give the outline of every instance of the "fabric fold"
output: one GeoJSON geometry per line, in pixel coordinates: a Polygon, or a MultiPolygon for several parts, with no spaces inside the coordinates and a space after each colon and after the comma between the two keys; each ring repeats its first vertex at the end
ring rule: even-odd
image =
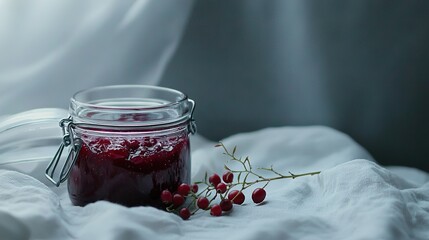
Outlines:
{"type": "MultiPolygon", "coordinates": [[[[140,207],[128,208],[112,203],[101,201],[82,207],[71,206],[65,185],[59,188],[49,187],[30,176],[12,171],[0,170],[0,229],[7,229],[9,220],[18,222],[23,232],[21,236],[10,234],[10,239],[55,239],[188,239],[192,238],[213,239],[225,238],[236,239],[332,239],[426,239],[429,234],[429,182],[421,182],[409,181],[409,177],[414,174],[413,168],[403,172],[397,171],[393,172],[377,164],[364,149],[343,133],[324,127],[287,127],[266,129],[255,132],[236,135],[221,141],[229,148],[237,147],[237,155],[250,156],[253,166],[268,167],[273,166],[279,172],[304,172],[310,170],[322,170],[319,175],[273,181],[266,187],[267,197],[263,204],[255,205],[250,198],[251,189],[245,190],[246,200],[242,206],[235,205],[232,211],[220,217],[213,217],[207,212],[199,212],[186,221],[173,214],[150,207],[140,207]]],[[[210,143],[203,139],[197,138],[192,140],[201,143],[200,147],[193,149],[193,180],[198,181],[204,172],[222,174],[223,164],[231,164],[223,157],[221,149],[213,147],[214,143],[210,143]]]]}

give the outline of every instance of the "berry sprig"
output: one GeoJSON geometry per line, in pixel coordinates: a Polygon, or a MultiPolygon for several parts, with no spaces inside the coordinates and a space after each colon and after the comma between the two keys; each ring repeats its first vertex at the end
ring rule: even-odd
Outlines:
{"type": "Polygon", "coordinates": [[[237,162],[241,169],[233,169],[224,164],[225,172],[221,177],[215,173],[208,178],[207,171],[203,180],[190,185],[182,183],[174,194],[167,190],[162,191],[161,196],[162,202],[167,206],[165,210],[178,214],[184,221],[200,210],[209,211],[212,216],[221,216],[223,212],[227,212],[232,210],[233,204],[240,205],[244,203],[245,199],[244,190],[256,184],[261,184],[262,186],[255,189],[252,193],[251,198],[255,204],[260,204],[265,200],[266,194],[265,188],[271,181],[289,178],[293,179],[304,176],[318,175],[321,171],[298,174],[294,174],[288,171],[289,175],[284,175],[275,170],[272,166],[269,168],[256,168],[259,170],[265,171],[275,175],[274,177],[266,177],[255,171],[248,156],[244,158],[235,156],[236,150],[235,146],[232,151],[228,150],[222,142],[214,146],[223,148],[223,154],[227,155],[232,162],[237,162]],[[198,193],[199,185],[203,186],[202,190],[198,193]],[[236,181],[234,183],[234,175],[237,175],[236,181]],[[220,202],[214,204],[220,197],[220,202]]]}

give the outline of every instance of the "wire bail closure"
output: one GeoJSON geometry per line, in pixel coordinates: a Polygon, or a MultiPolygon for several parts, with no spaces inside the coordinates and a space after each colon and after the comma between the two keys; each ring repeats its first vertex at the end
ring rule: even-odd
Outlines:
{"type": "Polygon", "coordinates": [[[82,146],[82,140],[74,137],[72,127],[73,129],[74,125],[71,117],[69,117],[61,120],[59,124],[62,129],[63,135],[63,139],[54,157],[50,162],[45,171],[45,176],[57,187],[67,179],[71,171],[72,167],[75,163],[77,159],[79,153],[82,146]],[[60,160],[65,147],[71,146],[69,145],[73,146],[72,147],[62,168],[57,180],[53,179],[55,178],[54,174],[60,160]]]}
{"type": "Polygon", "coordinates": [[[188,99],[189,103],[190,101],[192,105],[191,110],[191,112],[188,124],[188,132],[193,135],[197,132],[197,127],[196,122],[193,116],[196,104],[192,99],[188,99]]]}

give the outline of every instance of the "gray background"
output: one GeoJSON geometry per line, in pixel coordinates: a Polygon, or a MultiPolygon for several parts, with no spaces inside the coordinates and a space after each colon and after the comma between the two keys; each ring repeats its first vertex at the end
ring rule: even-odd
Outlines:
{"type": "Polygon", "coordinates": [[[181,42],[161,81],[161,85],[176,88],[185,92],[198,103],[196,114],[200,133],[214,141],[235,133],[251,131],[270,126],[299,125],[327,125],[347,133],[368,150],[381,164],[414,166],[429,171],[428,111],[429,91],[429,1],[242,1],[210,1],[196,1],[196,3],[181,42]]]}

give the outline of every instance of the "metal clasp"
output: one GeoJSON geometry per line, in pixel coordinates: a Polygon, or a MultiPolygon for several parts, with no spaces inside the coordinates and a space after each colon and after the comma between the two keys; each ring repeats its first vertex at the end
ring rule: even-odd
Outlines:
{"type": "Polygon", "coordinates": [[[190,118],[188,124],[188,132],[192,134],[193,136],[197,131],[197,127],[196,122],[193,116],[196,104],[192,99],[188,99],[189,102],[191,102],[192,106],[190,118]]]}
{"type": "Polygon", "coordinates": [[[52,183],[58,187],[63,182],[67,179],[70,173],[72,168],[76,161],[82,146],[82,141],[80,138],[76,138],[73,134],[73,130],[72,129],[74,125],[71,117],[61,120],[59,124],[62,129],[63,135],[63,139],[54,157],[50,162],[45,171],[45,175],[52,183]],[[57,167],[60,161],[64,148],[70,146],[71,146],[69,153],[61,169],[61,171],[56,180],[54,175],[57,167]]]}

